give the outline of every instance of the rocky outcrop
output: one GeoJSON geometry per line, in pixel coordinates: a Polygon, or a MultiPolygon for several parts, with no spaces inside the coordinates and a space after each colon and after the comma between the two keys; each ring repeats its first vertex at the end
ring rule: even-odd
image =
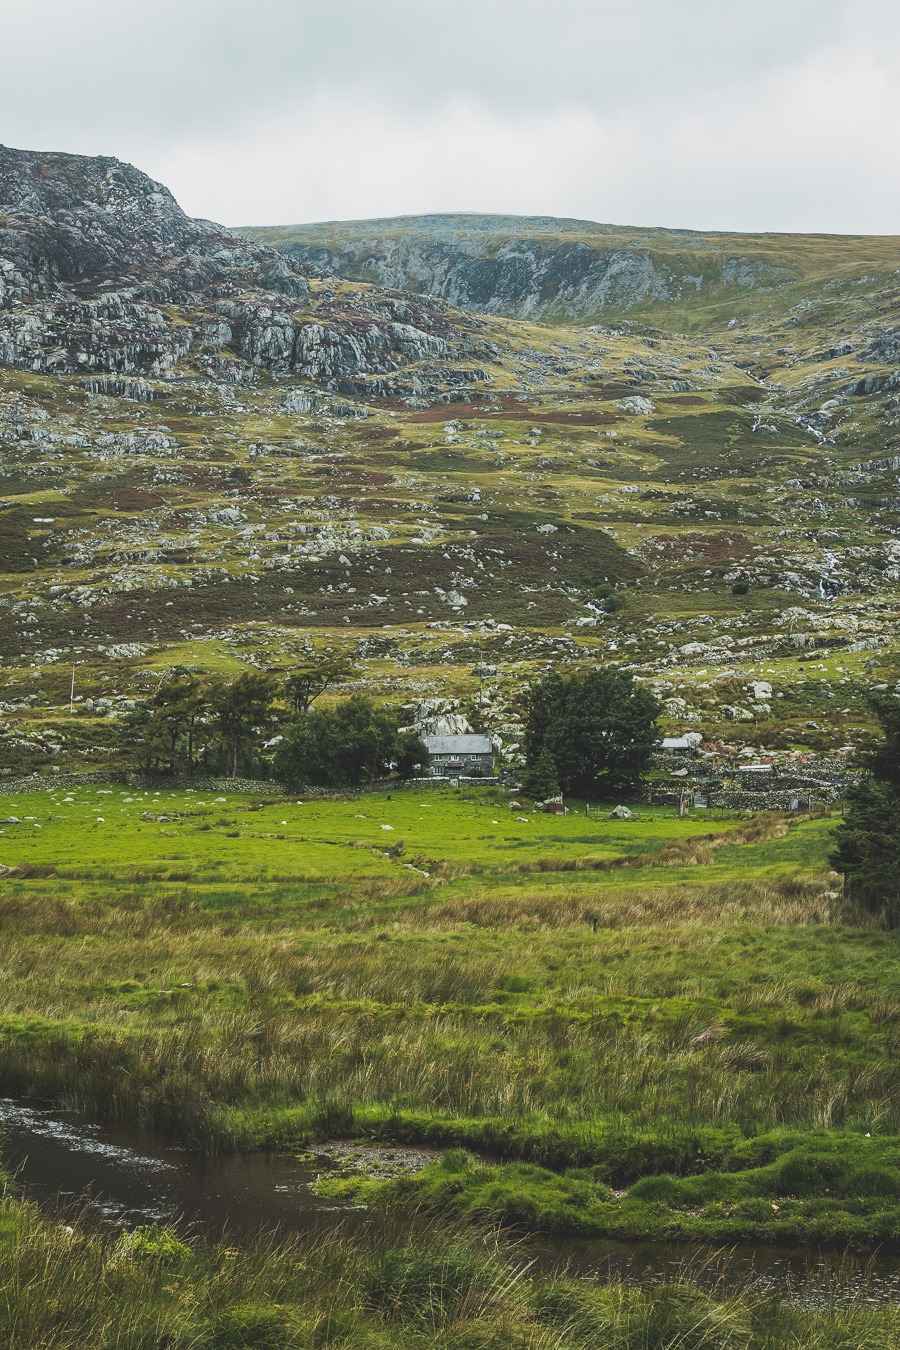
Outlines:
{"type": "Polygon", "coordinates": [[[105,287],[119,288],[129,282],[133,298],[176,301],[219,282],[255,283],[259,288],[297,297],[307,295],[308,279],[285,256],[235,237],[222,227],[189,218],[166,188],[132,166],[112,158],[23,151],[0,146],[0,307],[65,294],[93,295],[105,287]]]}
{"type": "Polygon", "coordinates": [[[318,276],[335,275],[435,296],[471,310],[522,317],[559,316],[582,318],[610,311],[622,312],[642,304],[673,305],[704,292],[708,297],[734,289],[769,288],[794,278],[790,268],[774,264],[767,256],[754,257],[732,253],[726,236],[705,236],[690,231],[620,230],[586,221],[504,216],[450,215],[246,230],[246,236],[278,246],[283,253],[318,276]]]}
{"type": "Polygon", "coordinates": [[[228,384],[252,383],[258,370],[324,382],[340,392],[356,393],[359,377],[391,376],[412,363],[449,355],[451,327],[439,305],[370,290],[311,303],[308,267],[297,258],[236,236],[218,225],[189,218],[164,186],[119,160],[0,149],[0,363],[36,373],[109,375],[117,379],[85,382],[88,389],[148,401],[161,393],[142,381],[171,379],[191,360],[206,375],[228,384]]]}
{"type": "Polygon", "coordinates": [[[0,362],[22,369],[49,374],[100,371],[162,377],[172,372],[180,359],[189,351],[194,335],[193,329],[176,325],[154,305],[127,300],[116,294],[85,300],[66,300],[0,312],[0,362]]]}

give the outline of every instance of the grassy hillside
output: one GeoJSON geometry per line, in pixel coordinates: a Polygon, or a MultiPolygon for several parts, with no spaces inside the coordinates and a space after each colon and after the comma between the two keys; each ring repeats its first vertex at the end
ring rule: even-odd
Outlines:
{"type": "Polygon", "coordinates": [[[88,391],[78,379],[5,372],[0,407],[6,438],[0,511],[6,544],[0,578],[0,655],[4,664],[0,765],[12,774],[128,763],[114,714],[145,694],[158,673],[179,662],[207,672],[236,672],[251,665],[284,673],[312,652],[344,651],[356,664],[356,686],[398,705],[426,696],[458,701],[471,722],[515,746],[520,690],[548,661],[601,659],[631,667],[664,697],[671,730],[699,729],[708,740],[753,747],[838,749],[869,725],[862,692],[898,680],[895,532],[900,521],[892,463],[895,414],[891,392],[847,393],[868,379],[889,380],[891,367],[863,360],[879,298],[869,294],[843,310],[850,354],[830,355],[827,311],[799,309],[782,356],[773,347],[786,333],[735,328],[719,347],[632,331],[582,334],[496,318],[473,319],[488,377],[457,402],[358,396],[352,404],[312,389],[307,412],[289,411],[290,384],[268,376],[235,391],[189,373],[150,405],[88,391]],[[591,606],[595,585],[618,585],[625,608],[606,617],[591,606]],[[75,716],[68,715],[72,665],[76,667],[75,716]],[[773,685],[771,700],[752,692],[760,679],[773,685]]]}

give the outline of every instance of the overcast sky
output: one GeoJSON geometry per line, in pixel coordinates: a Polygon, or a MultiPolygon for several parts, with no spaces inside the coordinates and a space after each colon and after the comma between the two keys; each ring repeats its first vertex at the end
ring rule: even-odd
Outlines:
{"type": "Polygon", "coordinates": [[[478,211],[573,216],[613,223],[709,229],[900,233],[900,4],[895,0],[421,0],[160,0],[141,6],[110,0],[5,0],[2,31],[5,56],[0,91],[0,141],[10,146],[118,156],[166,183],[189,213],[233,224],[275,224],[440,211],[478,211]]]}

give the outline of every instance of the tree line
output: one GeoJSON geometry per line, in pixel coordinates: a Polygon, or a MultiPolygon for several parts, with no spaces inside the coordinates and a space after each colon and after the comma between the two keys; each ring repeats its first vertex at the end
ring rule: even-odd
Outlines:
{"type": "Polygon", "coordinates": [[[416,735],[401,731],[395,714],[357,693],[326,708],[314,708],[314,703],[326,690],[350,676],[351,668],[340,660],[327,660],[293,671],[281,685],[272,674],[246,671],[235,677],[201,677],[181,666],[168,671],[144,705],[123,720],[122,736],[138,767],[148,772],[193,775],[198,772],[232,777],[272,773],[285,783],[354,786],[394,771],[407,778],[427,769],[430,759],[426,744],[416,735]],[[267,748],[274,752],[268,759],[261,753],[267,748]]]}
{"type": "MultiPolygon", "coordinates": [[[[181,666],[165,674],[144,706],[125,719],[122,732],[137,764],[146,771],[192,776],[197,772],[226,776],[274,776],[288,785],[354,786],[395,772],[405,779],[428,771],[431,756],[420,736],[399,727],[395,712],[358,693],[317,708],[317,699],[354,673],[347,662],[337,656],[296,669],[280,684],[272,674],[249,671],[232,678],[201,677],[181,666]]],[[[658,702],[625,671],[597,668],[589,670],[555,671],[528,687],[520,706],[525,722],[525,790],[542,800],[562,791],[590,796],[633,791],[648,768],[657,736],[658,702]]]]}
{"type": "MultiPolygon", "coordinates": [[[[351,667],[340,657],[317,661],[292,672],[280,686],[271,674],[247,671],[233,678],[202,678],[182,666],[167,672],[143,707],[123,719],[122,734],[138,765],[148,771],[193,774],[197,771],[224,776],[272,774],[287,785],[355,786],[395,772],[405,779],[427,771],[431,757],[421,737],[399,727],[395,712],[358,693],[325,707],[314,707],[321,694],[350,677],[351,667]]],[[[566,791],[591,797],[633,792],[649,768],[658,737],[659,702],[627,672],[597,666],[592,669],[554,670],[527,688],[520,704],[525,724],[522,787],[534,798],[545,799],[566,791]]],[[[845,875],[847,897],[886,914],[891,927],[900,923],[900,701],[874,693],[869,701],[881,724],[882,739],[856,757],[862,777],[846,794],[844,816],[834,833],[830,864],[845,875]]]]}

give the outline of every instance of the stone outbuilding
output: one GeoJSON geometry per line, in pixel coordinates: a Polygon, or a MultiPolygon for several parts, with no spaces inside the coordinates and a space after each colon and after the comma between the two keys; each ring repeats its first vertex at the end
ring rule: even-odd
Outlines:
{"type": "Polygon", "coordinates": [[[682,736],[680,737],[664,737],[660,744],[660,750],[662,754],[669,756],[693,758],[697,752],[692,739],[682,736]]]}

